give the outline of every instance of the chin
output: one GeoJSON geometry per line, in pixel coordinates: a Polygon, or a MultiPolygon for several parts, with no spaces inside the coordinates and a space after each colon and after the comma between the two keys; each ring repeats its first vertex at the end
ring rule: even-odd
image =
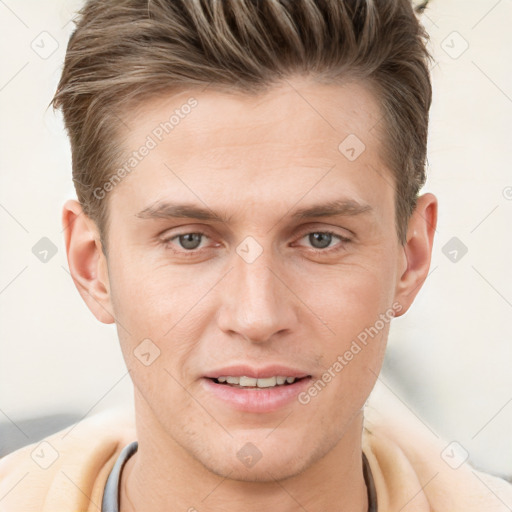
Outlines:
{"type": "Polygon", "coordinates": [[[213,461],[203,462],[204,466],[210,471],[218,476],[231,480],[243,482],[259,482],[266,483],[273,482],[277,480],[284,480],[298,475],[304,471],[309,464],[304,459],[300,461],[284,459],[276,456],[264,460],[263,456],[253,467],[246,467],[240,462],[228,463],[228,461],[213,461]]]}
{"type": "Polygon", "coordinates": [[[299,439],[294,439],[290,436],[278,435],[275,431],[269,435],[270,430],[265,430],[263,435],[252,435],[236,436],[227,443],[219,443],[213,448],[207,451],[195,452],[196,460],[200,463],[209,471],[220,477],[243,482],[272,482],[276,480],[282,480],[297,476],[306,470],[325,454],[329,447],[319,440],[321,445],[315,446],[310,437],[309,442],[299,439]]]}

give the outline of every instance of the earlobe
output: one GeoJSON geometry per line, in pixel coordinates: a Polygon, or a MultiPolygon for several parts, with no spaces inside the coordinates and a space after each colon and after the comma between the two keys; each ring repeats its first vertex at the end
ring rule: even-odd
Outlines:
{"type": "Polygon", "coordinates": [[[98,230],[95,224],[83,211],[78,201],[74,200],[68,200],[63,207],[62,220],[68,264],[72,278],[81,296],[91,311],[100,322],[107,323],[114,323],[110,295],[106,257],[103,253],[98,230]]]}
{"type": "Polygon", "coordinates": [[[436,197],[432,193],[427,193],[418,198],[416,207],[409,221],[406,242],[403,247],[403,252],[406,262],[406,268],[399,273],[400,277],[397,283],[395,298],[402,306],[400,313],[394,316],[402,316],[409,308],[428,275],[431,259],[433,243],[437,222],[437,210],[438,206],[436,197]]]}

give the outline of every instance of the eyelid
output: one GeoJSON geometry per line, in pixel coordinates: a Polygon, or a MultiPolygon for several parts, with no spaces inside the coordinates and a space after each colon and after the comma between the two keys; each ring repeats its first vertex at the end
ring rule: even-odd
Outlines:
{"type": "Polygon", "coordinates": [[[204,225],[198,225],[196,228],[194,225],[186,224],[188,225],[183,225],[165,229],[165,230],[158,234],[156,238],[162,241],[167,241],[176,237],[194,233],[203,235],[211,238],[209,234],[211,231],[208,226],[204,225]]]}
{"type": "Polygon", "coordinates": [[[299,235],[321,232],[322,233],[329,233],[344,239],[351,239],[351,237],[355,237],[355,233],[348,229],[340,227],[328,225],[308,225],[299,230],[299,235]],[[345,235],[338,231],[343,231],[347,233],[347,235],[345,235]]]}

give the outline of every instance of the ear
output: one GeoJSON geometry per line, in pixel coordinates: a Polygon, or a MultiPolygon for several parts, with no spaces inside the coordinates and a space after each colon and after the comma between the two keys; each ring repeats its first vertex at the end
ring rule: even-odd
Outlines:
{"type": "Polygon", "coordinates": [[[403,256],[400,264],[399,279],[397,283],[394,299],[402,305],[402,309],[395,316],[401,316],[408,310],[424,282],[428,274],[431,258],[434,235],[436,229],[438,205],[436,197],[428,192],[418,198],[416,207],[409,221],[406,239],[406,243],[402,246],[403,256]]]}
{"type": "Polygon", "coordinates": [[[68,200],[63,207],[62,220],[64,230],[66,251],[71,276],[81,296],[91,311],[100,322],[107,323],[113,323],[114,319],[109,286],[107,261],[103,252],[98,229],[96,225],[83,211],[79,202],[75,200],[68,200]]]}

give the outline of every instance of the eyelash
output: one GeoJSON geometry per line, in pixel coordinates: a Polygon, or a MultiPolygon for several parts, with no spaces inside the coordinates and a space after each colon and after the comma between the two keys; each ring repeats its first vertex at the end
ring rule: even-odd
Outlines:
{"type": "MultiPolygon", "coordinates": [[[[324,249],[311,249],[312,253],[323,254],[332,254],[337,252],[343,250],[345,245],[351,242],[351,240],[333,231],[327,230],[317,230],[315,231],[308,231],[300,235],[299,239],[301,239],[308,235],[316,233],[327,234],[340,239],[341,243],[337,246],[324,249]]],[[[164,238],[162,241],[165,247],[171,249],[174,253],[188,257],[192,257],[198,255],[201,251],[201,249],[184,250],[176,250],[171,247],[171,242],[176,239],[182,236],[193,234],[199,235],[203,237],[209,237],[206,233],[198,231],[192,231],[177,234],[164,238]]]]}

